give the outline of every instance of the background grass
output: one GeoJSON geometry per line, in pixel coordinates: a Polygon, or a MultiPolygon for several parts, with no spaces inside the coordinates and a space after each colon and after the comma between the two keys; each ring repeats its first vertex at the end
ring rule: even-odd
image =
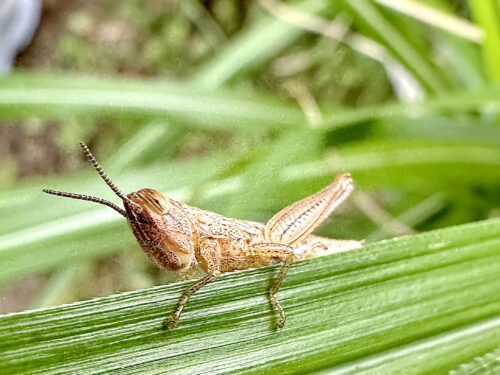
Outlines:
{"type": "Polygon", "coordinates": [[[143,2],[76,2],[70,5],[45,4],[41,27],[32,45],[18,59],[18,71],[0,79],[0,212],[0,277],[3,313],[45,307],[130,290],[143,290],[77,304],[0,317],[2,373],[116,372],[121,373],[189,373],[211,370],[215,373],[298,373],[317,371],[340,373],[412,373],[486,373],[498,367],[498,240],[500,169],[499,89],[495,60],[498,53],[499,17],[497,1],[300,1],[296,2],[184,1],[143,2]],[[184,283],[145,289],[174,279],[151,267],[121,218],[108,208],[41,195],[42,187],[114,198],[81,156],[76,143],[86,141],[120,189],[127,192],[150,186],[185,202],[233,217],[264,221],[284,206],[321,188],[340,172],[351,171],[358,187],[354,196],[317,233],[336,238],[367,239],[369,244],[363,250],[298,264],[284,286],[283,299],[291,320],[284,332],[274,333],[264,291],[274,269],[247,271],[225,277],[195,298],[187,313],[185,327],[168,334],[157,331],[157,321],[171,309],[184,283]],[[405,234],[412,236],[385,242],[375,241],[405,234]],[[487,221],[463,227],[455,225],[482,220],[487,221]],[[420,236],[413,233],[447,228],[420,236]]]}

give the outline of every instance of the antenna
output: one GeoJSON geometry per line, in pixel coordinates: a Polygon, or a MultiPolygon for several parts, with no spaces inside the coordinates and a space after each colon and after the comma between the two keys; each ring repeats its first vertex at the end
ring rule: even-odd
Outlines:
{"type": "MultiPolygon", "coordinates": [[[[89,201],[108,206],[116,211],[126,218],[128,218],[127,212],[121,208],[117,205],[109,201],[97,197],[80,194],[58,191],[47,189],[43,189],[43,192],[53,195],[58,196],[81,200],[89,201]]],[[[89,149],[83,142],[80,142],[80,146],[90,162],[97,171],[100,176],[116,195],[117,195],[123,200],[135,204],[135,202],[130,201],[121,191],[111,180],[106,174],[89,149]]]]}
{"type": "Polygon", "coordinates": [[[115,204],[111,202],[97,197],[80,194],[71,193],[58,191],[47,189],[43,189],[43,192],[49,194],[57,196],[65,197],[82,200],[89,201],[105,205],[113,209],[122,215],[122,216],[127,217],[127,212],[115,204]]]}
{"type": "Polygon", "coordinates": [[[116,186],[106,174],[90,150],[84,142],[80,142],[80,146],[87,157],[100,176],[105,182],[112,190],[113,192],[123,200],[128,200],[118,187],[116,186]]]}

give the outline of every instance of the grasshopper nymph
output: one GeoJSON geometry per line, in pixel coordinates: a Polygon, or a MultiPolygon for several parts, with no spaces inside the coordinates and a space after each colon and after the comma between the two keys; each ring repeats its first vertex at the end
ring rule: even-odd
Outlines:
{"type": "Polygon", "coordinates": [[[80,143],[82,150],[104,181],[123,202],[124,209],[109,201],[96,197],[44,189],[45,193],[65,197],[90,201],[110,207],[126,218],[141,248],[159,268],[183,274],[198,266],[207,274],[184,291],[172,316],[164,321],[168,329],[175,328],[191,296],[201,288],[219,277],[224,272],[260,267],[282,262],[278,275],[269,291],[271,304],[278,313],[277,327],[281,328],[285,325],[286,316],[277,298],[277,293],[290,265],[293,261],[357,248],[363,243],[352,240],[336,240],[310,235],[314,230],[346,199],[353,189],[353,183],[349,174],[341,174],[329,185],[317,193],[294,203],[274,215],[266,224],[229,218],[176,201],[155,190],[147,188],[126,195],[110,180],[85,144],[80,143]]]}

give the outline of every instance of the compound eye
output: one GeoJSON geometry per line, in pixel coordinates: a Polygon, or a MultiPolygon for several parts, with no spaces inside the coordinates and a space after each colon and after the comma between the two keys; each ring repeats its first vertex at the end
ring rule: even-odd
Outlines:
{"type": "Polygon", "coordinates": [[[170,210],[171,205],[169,200],[167,199],[162,199],[160,200],[155,200],[155,204],[157,204],[160,208],[159,212],[163,215],[168,214],[168,213],[170,210]]]}
{"type": "Polygon", "coordinates": [[[155,190],[151,189],[142,189],[134,193],[128,195],[132,200],[145,209],[150,210],[159,215],[164,215],[168,213],[170,209],[171,203],[169,199],[161,193],[155,190]]]}
{"type": "Polygon", "coordinates": [[[154,193],[147,194],[145,198],[146,201],[149,207],[153,210],[158,214],[163,215],[168,213],[171,205],[169,199],[162,194],[158,192],[155,191],[154,193]]]}

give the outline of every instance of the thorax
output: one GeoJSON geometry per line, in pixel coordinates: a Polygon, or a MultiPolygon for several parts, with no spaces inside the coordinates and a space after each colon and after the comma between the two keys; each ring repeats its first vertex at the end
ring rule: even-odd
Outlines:
{"type": "Polygon", "coordinates": [[[264,225],[260,223],[249,221],[230,218],[211,212],[186,205],[185,210],[189,215],[193,224],[194,229],[197,233],[198,239],[206,237],[218,239],[221,244],[233,242],[249,244],[260,243],[264,241],[264,225]]]}

